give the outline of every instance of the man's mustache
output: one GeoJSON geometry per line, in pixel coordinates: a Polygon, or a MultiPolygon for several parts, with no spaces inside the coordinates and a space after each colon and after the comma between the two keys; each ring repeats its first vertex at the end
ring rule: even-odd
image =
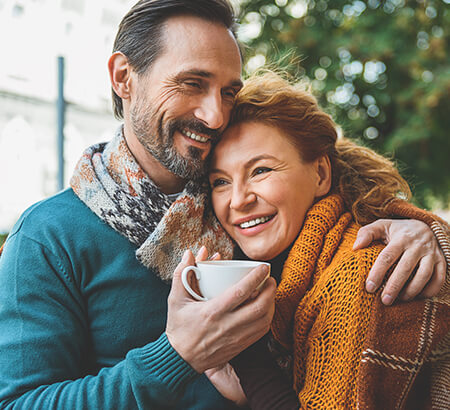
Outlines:
{"type": "Polygon", "coordinates": [[[194,119],[189,120],[175,120],[171,125],[171,136],[175,130],[180,130],[187,129],[192,132],[202,134],[207,136],[211,139],[212,143],[217,142],[221,135],[221,132],[215,129],[209,128],[199,121],[194,119]]]}

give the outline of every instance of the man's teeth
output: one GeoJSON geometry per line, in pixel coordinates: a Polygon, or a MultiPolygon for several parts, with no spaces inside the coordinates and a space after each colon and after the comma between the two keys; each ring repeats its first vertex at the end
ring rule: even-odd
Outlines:
{"type": "Polygon", "coordinates": [[[253,220],[247,221],[239,225],[242,229],[243,229],[255,226],[266,222],[272,218],[270,216],[266,216],[266,217],[257,218],[253,220]]]}
{"type": "Polygon", "coordinates": [[[184,131],[183,134],[192,139],[199,142],[203,142],[203,143],[208,141],[208,138],[203,137],[196,134],[192,132],[188,131],[184,131]]]}

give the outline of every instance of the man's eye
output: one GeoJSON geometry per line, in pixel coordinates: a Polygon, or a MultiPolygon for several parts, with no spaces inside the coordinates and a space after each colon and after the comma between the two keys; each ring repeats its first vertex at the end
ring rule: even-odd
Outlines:
{"type": "Polygon", "coordinates": [[[253,175],[259,175],[265,173],[271,172],[272,170],[271,168],[265,167],[257,167],[259,168],[255,168],[254,172],[253,170],[253,175]]]}
{"type": "Polygon", "coordinates": [[[214,180],[211,183],[211,187],[214,188],[225,185],[228,183],[223,179],[219,178],[214,180]]]}
{"type": "Polygon", "coordinates": [[[187,86],[197,88],[201,88],[201,86],[199,82],[191,81],[185,81],[185,83],[187,86]]]}
{"type": "Polygon", "coordinates": [[[234,99],[236,97],[237,93],[237,91],[233,89],[228,89],[230,90],[225,90],[223,93],[224,96],[234,99]]]}

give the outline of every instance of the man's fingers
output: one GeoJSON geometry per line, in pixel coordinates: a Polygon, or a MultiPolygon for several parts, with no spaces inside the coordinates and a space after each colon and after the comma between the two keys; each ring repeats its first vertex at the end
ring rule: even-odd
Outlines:
{"type": "Polygon", "coordinates": [[[366,290],[371,293],[375,292],[381,285],[388,271],[392,266],[399,258],[402,255],[403,249],[397,247],[392,245],[388,245],[382,250],[373,265],[370,271],[366,281],[366,290]]]}
{"type": "Polygon", "coordinates": [[[274,309],[274,299],[276,291],[276,282],[274,278],[270,277],[265,282],[260,289],[257,296],[253,298],[248,299],[246,303],[242,305],[239,309],[235,311],[236,314],[244,316],[247,314],[254,317],[262,317],[267,314],[271,317],[273,314],[272,306],[274,309]],[[268,311],[265,306],[269,306],[270,308],[268,311]]]}
{"type": "Polygon", "coordinates": [[[274,300],[276,289],[276,281],[272,278],[268,278],[263,285],[260,293],[257,298],[248,301],[230,313],[230,319],[241,329],[239,333],[243,338],[247,346],[254,343],[270,330],[270,326],[272,321],[275,308],[274,300]]]}
{"type": "MultiPolygon", "coordinates": [[[[389,278],[382,293],[381,298],[384,305],[391,305],[398,296],[406,283],[411,276],[421,260],[421,256],[412,251],[406,251],[401,256],[397,264],[389,278]]],[[[420,280],[413,285],[416,287],[420,280]]],[[[391,256],[396,255],[394,254],[390,255],[391,256]]],[[[424,285],[423,281],[421,285],[424,285]]]]}
{"type": "Polygon", "coordinates": [[[177,266],[174,272],[174,277],[177,276],[181,276],[181,273],[185,267],[192,265],[195,265],[195,259],[191,251],[187,249],[184,253],[182,258],[180,262],[177,266]]]}
{"type": "Polygon", "coordinates": [[[182,259],[175,270],[173,275],[171,291],[170,290],[169,298],[172,299],[174,298],[177,299],[181,297],[190,297],[189,293],[187,292],[182,283],[181,278],[181,274],[184,268],[188,266],[195,265],[195,260],[193,255],[190,250],[186,250],[183,255],[182,259]]]}
{"type": "Polygon", "coordinates": [[[220,306],[222,311],[231,311],[246,301],[257,287],[264,281],[269,272],[268,265],[262,264],[255,268],[247,275],[237,283],[228,289],[220,296],[212,300],[221,305],[220,306]]]}
{"type": "Polygon", "coordinates": [[[446,261],[436,263],[433,274],[429,282],[421,293],[422,297],[430,297],[434,296],[439,292],[445,281],[446,277],[446,271],[447,265],[446,261]]]}
{"type": "Polygon", "coordinates": [[[218,252],[217,252],[211,256],[210,260],[221,260],[221,254],[218,252]]]}
{"type": "Polygon", "coordinates": [[[196,258],[195,257],[195,262],[198,262],[206,260],[208,257],[208,252],[206,247],[204,246],[202,246],[198,252],[196,258]]]}
{"type": "Polygon", "coordinates": [[[385,220],[378,220],[374,222],[363,227],[359,229],[356,239],[353,246],[353,250],[361,249],[368,246],[375,240],[386,240],[386,226],[389,222],[385,220]]]}
{"type": "Polygon", "coordinates": [[[434,267],[433,257],[429,256],[421,259],[416,272],[412,273],[412,277],[409,283],[406,284],[401,293],[401,299],[405,301],[410,300],[418,295],[427,284],[432,276],[434,267]]]}

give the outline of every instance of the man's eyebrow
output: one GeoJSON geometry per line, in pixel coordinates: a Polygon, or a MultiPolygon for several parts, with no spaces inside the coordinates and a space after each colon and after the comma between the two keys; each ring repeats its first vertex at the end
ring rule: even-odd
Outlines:
{"type": "Polygon", "coordinates": [[[192,75],[206,78],[210,78],[214,75],[210,72],[202,70],[192,69],[190,70],[188,70],[179,72],[177,76],[185,76],[192,75]]]}
{"type": "MultiPolygon", "coordinates": [[[[192,75],[205,78],[212,78],[214,75],[210,72],[202,70],[192,69],[190,70],[183,71],[179,73],[178,73],[176,77],[178,78],[186,76],[192,75]]],[[[239,79],[235,80],[231,83],[232,88],[233,87],[237,87],[241,88],[243,86],[243,82],[239,79]]]]}

